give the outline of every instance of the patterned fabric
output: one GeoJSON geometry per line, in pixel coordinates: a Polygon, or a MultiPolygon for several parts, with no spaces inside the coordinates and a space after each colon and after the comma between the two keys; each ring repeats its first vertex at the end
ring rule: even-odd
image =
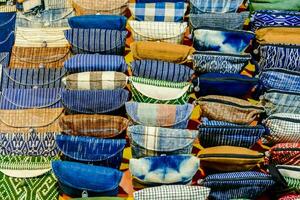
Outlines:
{"type": "Polygon", "coordinates": [[[145,103],[168,104],[186,104],[189,98],[188,91],[190,87],[190,83],[184,82],[177,83],[165,81],[148,79],[137,77],[130,77],[131,90],[133,95],[133,100],[139,102],[145,103]]]}
{"type": "Polygon", "coordinates": [[[215,1],[207,0],[192,0],[190,1],[191,5],[191,8],[190,13],[194,14],[209,13],[219,13],[236,12],[239,7],[243,2],[243,0],[213,0],[215,1]]]}
{"type": "Polygon", "coordinates": [[[148,127],[140,125],[136,125],[128,128],[128,134],[132,151],[132,158],[138,158],[150,156],[171,155],[186,154],[190,154],[192,149],[192,145],[194,141],[197,136],[197,131],[177,129],[162,128],[156,127],[148,127]]]}
{"type": "Polygon", "coordinates": [[[290,92],[300,92],[300,73],[295,71],[287,70],[279,68],[272,68],[274,69],[269,69],[260,73],[259,77],[263,84],[265,89],[267,90],[274,89],[282,90],[290,92]]]}
{"type": "Polygon", "coordinates": [[[281,68],[294,71],[300,71],[300,47],[298,46],[282,46],[268,45],[264,45],[260,47],[260,59],[258,64],[259,68],[263,71],[263,70],[277,68],[281,68]]]}
{"type": "Polygon", "coordinates": [[[211,189],[199,186],[194,186],[176,185],[172,185],[168,186],[164,185],[165,186],[154,187],[148,188],[135,192],[134,193],[134,199],[137,200],[158,200],[156,199],[165,200],[180,200],[184,199],[195,200],[206,200],[209,194],[210,190],[211,189]]]}
{"type": "Polygon", "coordinates": [[[215,120],[229,122],[239,124],[250,124],[261,115],[264,111],[263,107],[259,105],[255,105],[247,101],[240,99],[232,97],[220,96],[214,95],[210,95],[205,97],[202,97],[197,100],[202,112],[202,117],[206,117],[211,120],[215,120]]]}
{"type": "Polygon", "coordinates": [[[183,42],[184,34],[186,30],[187,26],[186,22],[181,23],[175,22],[162,22],[142,21],[138,21],[130,20],[128,22],[131,28],[133,39],[136,41],[154,41],[167,42],[171,43],[180,44],[183,42]]]}
{"type": "Polygon", "coordinates": [[[41,68],[25,69],[27,68],[20,69],[2,68],[1,88],[2,90],[8,88],[22,89],[37,88],[62,88],[63,86],[62,81],[61,83],[62,78],[66,73],[65,69],[63,68],[41,68]]]}
{"type": "Polygon", "coordinates": [[[16,9],[16,5],[13,5],[15,4],[11,1],[7,0],[7,1],[3,3],[1,1],[0,4],[0,12],[7,12],[5,13],[10,12],[14,12],[18,11],[16,9]]]}
{"type": "Polygon", "coordinates": [[[277,200],[296,200],[300,199],[300,193],[299,195],[295,194],[289,194],[282,196],[277,200]]]}
{"type": "Polygon", "coordinates": [[[60,95],[62,91],[61,89],[48,88],[46,89],[40,88],[38,89],[8,89],[2,90],[0,97],[0,109],[9,110],[19,109],[40,108],[61,108],[62,106],[61,102],[60,101],[60,95]]]}
{"type": "Polygon", "coordinates": [[[216,51],[224,53],[228,53],[239,54],[243,53],[245,50],[249,45],[251,41],[255,36],[255,34],[251,32],[247,31],[240,31],[234,30],[236,31],[224,30],[218,30],[202,29],[198,29],[193,32],[194,36],[193,41],[195,49],[201,51],[216,51]],[[212,38],[220,38],[220,40],[215,40],[212,38]]]}
{"type": "Polygon", "coordinates": [[[117,72],[82,72],[80,73],[72,74],[65,77],[62,80],[66,87],[66,89],[73,90],[111,90],[121,88],[125,88],[127,83],[127,77],[125,74],[117,72]]]}
{"type": "Polygon", "coordinates": [[[76,55],[71,57],[71,58],[64,62],[64,68],[70,73],[75,73],[89,71],[112,71],[125,72],[127,69],[127,65],[125,61],[123,56],[114,55],[110,55],[88,54],[78,54],[76,55]]]}
{"type": "Polygon", "coordinates": [[[71,29],[65,31],[65,36],[72,46],[72,51],[74,54],[85,53],[93,53],[106,54],[123,55],[125,48],[125,42],[127,31],[110,30],[100,29],[71,29]]]}
{"type": "Polygon", "coordinates": [[[242,30],[244,25],[245,20],[249,17],[249,12],[245,12],[237,13],[233,12],[235,13],[208,13],[194,14],[190,14],[189,21],[192,28],[192,29],[205,28],[203,27],[219,28],[233,30],[242,30]]]}
{"type": "Polygon", "coordinates": [[[213,72],[222,73],[232,73],[237,74],[241,72],[251,59],[251,55],[249,54],[241,54],[243,55],[232,54],[228,55],[220,53],[214,52],[197,52],[193,55],[193,59],[195,67],[194,66],[195,71],[197,71],[201,73],[213,72]]]}
{"type": "Polygon", "coordinates": [[[58,147],[64,156],[62,158],[63,160],[72,161],[82,162],[88,164],[100,165],[118,169],[120,167],[122,159],[123,151],[125,147],[126,143],[125,139],[104,139],[91,137],[79,136],[57,135],[55,139],[58,147]]]}
{"type": "Polygon", "coordinates": [[[142,103],[132,102],[126,102],[125,105],[127,114],[133,122],[139,124],[147,126],[162,127],[168,127],[172,128],[183,129],[187,128],[189,118],[193,110],[194,106],[191,104],[177,105],[155,104],[142,103]]]}
{"type": "Polygon", "coordinates": [[[50,10],[66,8],[72,8],[71,1],[69,0],[43,0],[45,5],[45,10],[50,10]]]}
{"type": "Polygon", "coordinates": [[[34,132],[28,133],[5,133],[1,132],[0,135],[0,155],[15,155],[38,156],[54,156],[58,155],[59,151],[59,150],[56,145],[55,138],[55,137],[58,133],[49,132],[47,133],[38,133],[34,132]]]}
{"type": "Polygon", "coordinates": [[[137,76],[150,79],[155,79],[167,81],[178,82],[184,82],[190,80],[192,76],[195,72],[187,66],[174,63],[167,62],[155,60],[137,60],[131,63],[131,68],[133,76],[137,76]]]}
{"type": "Polygon", "coordinates": [[[287,165],[277,165],[276,167],[281,175],[283,176],[287,183],[287,189],[288,187],[289,191],[294,191],[292,192],[299,193],[300,191],[300,172],[300,168],[299,166],[287,165]]]}
{"type": "Polygon", "coordinates": [[[75,10],[77,16],[78,15],[98,14],[106,15],[108,14],[115,15],[122,15],[126,14],[126,11],[128,7],[128,0],[104,0],[106,1],[100,0],[72,0],[72,4],[75,10]]]}
{"type": "Polygon", "coordinates": [[[279,143],[271,148],[268,152],[266,162],[267,160],[267,164],[274,164],[279,165],[277,164],[284,165],[299,165],[300,163],[300,143],[279,143]]]}
{"type": "Polygon", "coordinates": [[[252,24],[251,22],[251,27],[252,31],[254,31],[259,28],[273,26],[271,27],[278,26],[288,26],[286,27],[294,26],[292,27],[300,26],[300,14],[299,12],[279,10],[259,10],[254,13],[251,18],[252,24]]]}
{"type": "Polygon", "coordinates": [[[148,157],[137,159],[130,159],[129,164],[129,169],[133,177],[140,183],[151,186],[151,185],[170,184],[188,184],[196,173],[200,165],[199,159],[196,157],[188,155],[177,155],[175,156],[166,156],[152,157],[148,157]]]}
{"type": "Polygon", "coordinates": [[[60,118],[60,127],[63,133],[70,135],[81,136],[89,136],[103,138],[109,138],[122,137],[126,130],[129,124],[129,120],[125,118],[117,116],[101,115],[89,115],[82,114],[78,115],[66,115],[60,118]]]}
{"type": "Polygon", "coordinates": [[[80,91],[72,90],[68,91],[68,90],[62,92],[62,102],[64,106],[69,112],[74,113],[97,114],[105,114],[114,113],[117,115],[119,115],[122,108],[129,97],[129,91],[122,89],[118,89],[114,90],[84,90],[80,91]],[[82,104],[83,101],[86,104],[82,104]]]}
{"type": "Polygon", "coordinates": [[[284,143],[300,142],[300,134],[299,136],[300,126],[299,122],[300,120],[300,115],[298,114],[286,113],[277,113],[268,117],[264,122],[265,126],[269,129],[270,134],[271,135],[265,139],[271,144],[284,143]]]}
{"type": "Polygon", "coordinates": [[[220,146],[235,146],[251,148],[260,138],[265,132],[265,128],[264,127],[260,125],[256,126],[245,126],[241,125],[237,126],[237,125],[232,126],[228,125],[224,126],[216,126],[212,124],[207,123],[204,125],[200,125],[199,128],[199,141],[201,145],[201,146],[205,147],[220,146]]]}
{"type": "Polygon", "coordinates": [[[0,68],[5,68],[9,65],[9,61],[10,57],[9,52],[0,52],[0,68]]]}
{"type": "Polygon", "coordinates": [[[40,200],[52,200],[58,198],[59,190],[56,178],[52,172],[50,164],[51,158],[47,157],[37,157],[15,156],[2,156],[0,160],[0,198],[3,200],[27,200],[31,199],[40,200]]]}
{"type": "Polygon", "coordinates": [[[182,22],[184,18],[186,10],[187,10],[187,4],[183,2],[172,3],[170,2],[159,2],[155,3],[133,3],[129,4],[129,8],[134,19],[138,21],[154,21],[173,22],[182,22]]]}

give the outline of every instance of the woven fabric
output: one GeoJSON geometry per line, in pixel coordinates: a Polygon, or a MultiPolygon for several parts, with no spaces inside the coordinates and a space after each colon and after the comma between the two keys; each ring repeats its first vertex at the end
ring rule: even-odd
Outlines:
{"type": "Polygon", "coordinates": [[[62,88],[63,86],[62,81],[61,83],[62,78],[66,73],[66,72],[64,68],[42,68],[30,69],[22,68],[20,69],[2,68],[1,89],[3,89],[12,88],[17,89],[50,88],[62,88]]]}
{"type": "Polygon", "coordinates": [[[117,89],[115,90],[83,90],[79,91],[73,90],[67,90],[62,92],[62,102],[64,106],[69,112],[73,113],[96,114],[107,114],[115,112],[119,116],[118,111],[124,107],[125,103],[128,99],[129,95],[129,91],[122,89],[117,89]],[[85,101],[85,104],[81,103],[85,101]]]}
{"type": "Polygon", "coordinates": [[[129,169],[133,177],[140,183],[151,186],[151,185],[170,184],[188,184],[196,173],[200,165],[199,159],[196,157],[188,155],[178,155],[174,156],[168,156],[148,157],[137,159],[130,159],[129,164],[129,169]]]}
{"type": "Polygon", "coordinates": [[[143,60],[147,59],[152,60],[158,60],[177,63],[180,64],[184,63],[190,60],[190,56],[195,52],[195,49],[189,46],[185,45],[181,45],[162,42],[159,43],[155,42],[144,41],[142,42],[137,42],[131,43],[130,48],[132,53],[135,60],[143,60]]]}
{"type": "Polygon", "coordinates": [[[17,15],[17,26],[20,27],[37,28],[58,27],[69,27],[68,22],[68,18],[74,16],[74,13],[72,8],[68,8],[70,9],[55,9],[47,10],[37,13],[39,14],[28,13],[24,13],[18,12],[17,15]]]}
{"type": "Polygon", "coordinates": [[[264,45],[260,47],[260,59],[258,64],[259,68],[263,71],[267,69],[280,68],[295,71],[300,71],[300,46],[282,46],[268,45],[264,45]]]}
{"type": "Polygon", "coordinates": [[[251,55],[249,54],[245,54],[241,55],[233,54],[228,55],[220,53],[214,52],[197,52],[192,56],[194,63],[194,67],[195,71],[202,73],[212,72],[223,73],[228,73],[239,74],[243,69],[249,62],[251,59],[251,55]]]}
{"type": "Polygon", "coordinates": [[[156,127],[148,127],[140,125],[135,125],[137,126],[132,126],[128,128],[128,134],[132,151],[132,158],[138,158],[150,156],[171,155],[186,154],[190,154],[192,149],[192,145],[194,141],[197,136],[197,131],[177,129],[173,129],[156,127]]]}
{"type": "Polygon", "coordinates": [[[276,145],[275,145],[268,151],[267,156],[267,164],[284,165],[299,165],[300,163],[300,143],[280,143],[276,145]]]}
{"type": "Polygon", "coordinates": [[[125,88],[127,83],[127,77],[124,73],[116,72],[83,72],[79,73],[73,74],[67,76],[63,78],[63,83],[65,84],[66,88],[66,89],[73,90],[112,90],[120,88],[125,88]]]}
{"type": "Polygon", "coordinates": [[[122,15],[126,14],[126,11],[128,7],[128,0],[104,0],[106,1],[100,0],[96,0],[98,1],[92,0],[72,0],[73,6],[77,15],[97,14],[108,15],[106,14],[117,15],[122,15]]]}
{"type": "Polygon", "coordinates": [[[61,102],[60,101],[60,95],[62,91],[61,89],[48,88],[46,89],[41,88],[37,89],[8,89],[2,90],[1,94],[0,95],[0,109],[9,110],[22,109],[45,108],[61,108],[62,106],[61,102]]]}
{"type": "Polygon", "coordinates": [[[134,192],[134,199],[139,200],[154,200],[158,199],[163,200],[180,200],[184,199],[195,200],[203,200],[207,199],[208,195],[209,195],[210,189],[205,187],[197,186],[174,185],[172,185],[168,186],[164,186],[147,188],[136,192],[134,192]]]}
{"type": "Polygon", "coordinates": [[[244,125],[236,126],[237,125],[233,126],[228,125],[224,126],[220,125],[221,126],[217,126],[213,124],[211,125],[207,123],[204,125],[200,125],[199,128],[199,141],[201,145],[201,146],[205,147],[220,146],[233,146],[246,147],[248,148],[253,146],[261,137],[265,132],[265,128],[264,127],[260,125],[252,127],[253,126],[242,126],[244,125]]]}
{"type": "Polygon", "coordinates": [[[123,173],[120,171],[115,169],[99,166],[88,165],[75,162],[59,161],[52,161],[52,167],[53,171],[59,182],[60,187],[62,192],[68,195],[76,197],[82,197],[83,195],[90,196],[117,196],[118,192],[118,187],[122,178],[123,173]]]}
{"type": "Polygon", "coordinates": [[[190,16],[189,21],[192,28],[192,29],[196,29],[206,27],[216,28],[220,28],[232,30],[242,30],[245,22],[249,15],[249,12],[245,12],[237,13],[233,12],[235,13],[208,13],[194,14],[190,14],[190,16]]]}
{"type": "Polygon", "coordinates": [[[9,68],[59,68],[63,67],[64,60],[65,61],[71,56],[69,47],[20,47],[14,46],[12,51],[9,68]]]}
{"type": "Polygon", "coordinates": [[[299,11],[300,9],[300,2],[297,0],[280,0],[282,1],[272,0],[263,1],[259,0],[250,0],[250,2],[249,7],[251,11],[266,10],[278,10],[295,11],[299,11]]]}
{"type": "Polygon", "coordinates": [[[59,149],[58,149],[55,141],[55,137],[58,133],[53,132],[41,133],[32,132],[26,133],[9,133],[1,132],[0,135],[0,155],[14,155],[37,156],[54,156],[58,155],[59,151],[59,149]]]}
{"type": "MultiPolygon", "coordinates": [[[[16,18],[16,14],[13,12],[1,12],[1,7],[0,10],[0,28],[1,32],[5,30],[14,31],[15,29],[16,18]]],[[[0,34],[1,35],[0,37],[1,39],[6,36],[2,36],[2,34],[0,34]]]]}
{"type": "Polygon", "coordinates": [[[255,31],[256,39],[257,42],[262,45],[263,44],[272,44],[291,45],[300,45],[300,41],[299,37],[297,37],[300,33],[300,27],[264,27],[266,28],[261,28],[255,31]],[[283,35],[282,33],[284,32],[285,34],[283,35]]]}
{"type": "Polygon", "coordinates": [[[0,12],[7,12],[5,13],[12,12],[16,12],[17,11],[16,6],[16,5],[11,4],[9,5],[5,3],[4,4],[0,3],[0,12]]]}
{"type": "Polygon", "coordinates": [[[72,46],[72,51],[74,54],[85,53],[95,53],[104,54],[123,55],[125,48],[125,42],[127,31],[110,30],[100,29],[71,29],[65,31],[65,36],[72,46]]]}
{"type": "Polygon", "coordinates": [[[68,8],[72,8],[72,4],[71,0],[43,0],[45,5],[45,10],[63,9],[68,8]]]}
{"type": "Polygon", "coordinates": [[[129,8],[134,19],[138,21],[152,21],[173,22],[182,22],[184,18],[186,10],[187,10],[187,4],[183,2],[179,2],[175,3],[171,2],[157,2],[155,3],[133,3],[129,4],[129,8]]]}
{"type": "Polygon", "coordinates": [[[47,157],[37,157],[15,156],[1,156],[0,169],[1,170],[0,177],[0,195],[1,199],[6,200],[25,200],[29,199],[42,200],[52,200],[58,198],[59,190],[56,178],[52,172],[50,164],[51,158],[47,157]]]}
{"type": "Polygon", "coordinates": [[[287,186],[288,190],[295,193],[299,193],[300,191],[300,171],[299,173],[300,168],[299,166],[287,165],[277,165],[276,167],[279,172],[284,178],[287,183],[287,186]]]}
{"type": "Polygon", "coordinates": [[[216,51],[224,53],[228,53],[239,54],[243,53],[245,50],[249,45],[252,39],[254,39],[255,35],[254,33],[247,31],[241,31],[234,30],[236,31],[224,30],[218,30],[202,29],[198,29],[193,32],[194,36],[193,41],[195,49],[201,51],[216,51]],[[220,38],[220,40],[216,40],[213,38],[220,38]]]}
{"type": "Polygon", "coordinates": [[[264,71],[259,74],[259,77],[263,85],[266,90],[274,89],[283,90],[289,92],[300,92],[300,72],[277,68],[272,68],[274,69],[269,69],[264,71]]]}
{"type": "Polygon", "coordinates": [[[300,198],[300,195],[294,194],[287,194],[285,195],[280,197],[279,200],[296,200],[300,198]]]}
{"type": "Polygon", "coordinates": [[[130,20],[128,22],[131,28],[133,39],[136,41],[156,41],[180,44],[183,42],[184,34],[186,30],[187,26],[186,22],[181,23],[175,22],[162,22],[142,21],[138,21],[130,20]]]}
{"type": "Polygon", "coordinates": [[[268,117],[264,122],[265,126],[269,129],[270,134],[271,135],[265,139],[271,144],[284,143],[300,142],[300,137],[299,133],[300,129],[300,125],[298,123],[300,119],[300,115],[298,114],[286,113],[277,113],[268,117]]]}
{"type": "Polygon", "coordinates": [[[59,123],[63,133],[70,135],[81,136],[87,136],[103,138],[112,138],[121,136],[125,133],[127,128],[129,124],[129,120],[125,118],[117,116],[101,115],[88,115],[82,114],[80,115],[66,115],[61,118],[59,123]]]}
{"type": "Polygon", "coordinates": [[[125,139],[106,139],[90,137],[79,136],[57,135],[55,139],[58,147],[63,154],[63,160],[82,162],[88,164],[92,164],[105,166],[118,169],[120,167],[122,159],[123,151],[125,147],[126,143],[125,139]]]}
{"type": "Polygon", "coordinates": [[[168,127],[172,128],[183,129],[187,128],[189,118],[193,110],[194,106],[190,104],[179,105],[157,104],[142,103],[132,102],[126,102],[125,104],[127,113],[130,118],[134,123],[143,125],[147,126],[162,127],[168,127]]]}
{"type": "Polygon", "coordinates": [[[213,0],[215,1],[207,0],[191,0],[191,6],[190,11],[192,14],[211,13],[219,13],[236,12],[239,7],[243,2],[243,0],[213,0]]]}
{"type": "Polygon", "coordinates": [[[186,82],[175,83],[173,82],[149,79],[137,77],[130,77],[131,92],[133,96],[133,100],[137,102],[147,103],[166,104],[186,104],[189,98],[188,91],[190,87],[190,83],[186,82]]]}
{"type": "Polygon", "coordinates": [[[0,47],[0,53],[5,52],[10,52],[14,44],[15,36],[15,32],[13,31],[9,31],[5,30],[7,31],[1,31],[0,34],[0,41],[1,39],[0,44],[1,44],[0,47]]]}
{"type": "Polygon", "coordinates": [[[0,68],[3,69],[1,68],[5,68],[9,65],[9,61],[10,57],[9,52],[0,52],[0,68]]]}
{"type": "Polygon", "coordinates": [[[259,10],[254,13],[251,18],[251,27],[252,31],[263,27],[286,26],[288,27],[293,26],[293,27],[300,26],[300,16],[299,12],[279,10],[259,10]]]}
{"type": "Polygon", "coordinates": [[[71,57],[71,58],[64,62],[64,68],[70,73],[75,73],[89,71],[112,71],[125,72],[127,69],[127,65],[123,56],[113,55],[109,55],[89,54],[78,54],[76,55],[71,57]]]}
{"type": "Polygon", "coordinates": [[[203,118],[204,116],[211,120],[216,120],[234,123],[241,124],[250,124],[261,115],[264,111],[263,107],[259,105],[255,105],[247,101],[240,99],[232,97],[221,96],[213,95],[208,96],[199,98],[197,101],[200,106],[203,118]]]}

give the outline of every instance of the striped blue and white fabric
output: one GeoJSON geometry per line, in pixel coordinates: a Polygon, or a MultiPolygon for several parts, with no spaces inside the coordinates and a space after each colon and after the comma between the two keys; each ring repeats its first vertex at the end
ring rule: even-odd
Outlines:
{"type": "MultiPolygon", "coordinates": [[[[9,64],[9,58],[10,60],[9,56],[9,52],[3,52],[1,53],[0,51],[0,68],[4,68],[8,66],[9,64]]],[[[0,77],[1,79],[1,75],[0,77]]]]}
{"type": "Polygon", "coordinates": [[[100,29],[70,29],[65,31],[65,36],[66,38],[72,46],[72,54],[87,53],[91,54],[94,53],[114,55],[123,55],[125,50],[125,40],[127,35],[127,31],[112,30],[100,29]]]}
{"type": "Polygon", "coordinates": [[[190,4],[191,8],[190,13],[192,14],[211,13],[223,13],[236,12],[241,4],[242,4],[244,0],[190,0],[190,4]]]}
{"type": "Polygon", "coordinates": [[[131,3],[129,6],[131,13],[135,20],[140,21],[153,21],[172,22],[182,22],[184,18],[186,10],[187,10],[187,4],[183,2],[171,3],[173,2],[159,2],[155,3],[131,3]]]}
{"type": "Polygon", "coordinates": [[[190,80],[192,76],[194,73],[194,71],[188,67],[184,65],[162,61],[154,60],[136,60],[131,63],[131,67],[133,75],[133,76],[137,76],[145,78],[162,80],[166,81],[179,82],[184,82],[190,80]]]}
{"type": "Polygon", "coordinates": [[[64,67],[68,73],[76,73],[90,71],[110,71],[125,72],[127,69],[127,65],[125,60],[123,56],[115,55],[111,55],[89,54],[77,54],[68,60],[64,62],[64,67]]]}
{"type": "Polygon", "coordinates": [[[67,111],[71,113],[97,114],[112,114],[119,115],[125,112],[125,102],[128,101],[129,96],[129,92],[124,89],[116,89],[114,90],[83,90],[79,91],[75,90],[67,90],[63,91],[61,96],[62,98],[62,102],[67,111]]]}
{"type": "Polygon", "coordinates": [[[126,143],[126,139],[105,139],[92,137],[80,136],[57,135],[55,139],[58,147],[63,154],[63,160],[81,162],[96,165],[100,165],[104,166],[118,169],[120,167],[122,159],[123,151],[125,147],[126,143]]]}
{"type": "Polygon", "coordinates": [[[1,89],[12,88],[23,88],[21,89],[30,88],[63,88],[64,86],[61,81],[64,76],[66,72],[64,68],[34,68],[30,69],[22,68],[2,68],[1,89]]]}
{"type": "Polygon", "coordinates": [[[62,106],[60,99],[62,98],[60,96],[62,92],[62,89],[56,88],[39,88],[37,89],[6,89],[1,92],[0,98],[0,109],[10,110],[21,109],[44,108],[61,108],[62,106]]]}

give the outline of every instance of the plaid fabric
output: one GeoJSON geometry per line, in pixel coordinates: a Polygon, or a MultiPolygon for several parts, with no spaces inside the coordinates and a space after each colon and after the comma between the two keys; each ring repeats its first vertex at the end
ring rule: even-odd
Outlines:
{"type": "Polygon", "coordinates": [[[0,44],[1,44],[0,47],[0,53],[5,52],[10,52],[14,44],[15,36],[15,32],[13,31],[7,31],[1,30],[0,33],[0,41],[1,39],[0,44]]]}
{"type": "Polygon", "coordinates": [[[38,108],[58,108],[62,107],[62,105],[60,101],[60,93],[63,91],[60,89],[53,89],[55,88],[48,89],[40,88],[38,89],[6,89],[1,91],[0,109],[11,110],[19,109],[38,108]]]}
{"type": "Polygon", "coordinates": [[[298,123],[300,120],[300,115],[298,114],[286,113],[277,113],[268,117],[264,122],[265,126],[269,129],[270,135],[271,136],[266,137],[267,142],[271,144],[284,143],[300,142],[300,137],[299,133],[300,129],[300,124],[298,123]]]}
{"type": "Polygon", "coordinates": [[[17,22],[16,22],[18,27],[38,28],[57,27],[69,27],[68,22],[68,18],[74,16],[74,13],[72,8],[68,9],[55,9],[47,10],[37,13],[39,14],[28,13],[24,13],[18,12],[17,15],[17,22]]]}
{"type": "Polygon", "coordinates": [[[130,77],[131,89],[134,101],[145,103],[168,104],[186,104],[189,98],[188,91],[190,87],[190,83],[186,82],[182,82],[178,83],[164,81],[158,80],[147,79],[138,77],[130,77]]]}
{"type": "Polygon", "coordinates": [[[0,135],[0,155],[15,155],[38,156],[54,156],[58,155],[59,151],[56,145],[55,138],[55,137],[58,133],[53,132],[41,133],[32,132],[30,133],[7,133],[1,132],[0,135]]]}
{"type": "Polygon", "coordinates": [[[260,73],[259,76],[260,79],[263,84],[263,85],[266,90],[275,89],[294,92],[300,92],[300,73],[298,72],[284,69],[276,68],[272,68],[274,69],[269,69],[260,73]]]}
{"type": "Polygon", "coordinates": [[[66,72],[64,68],[47,68],[25,69],[27,68],[20,69],[2,68],[1,89],[13,88],[17,89],[18,88],[22,89],[39,88],[62,88],[63,86],[62,82],[61,81],[62,77],[66,74],[66,72]]]}
{"type": "Polygon", "coordinates": [[[194,14],[209,13],[223,13],[236,12],[239,7],[243,2],[243,0],[218,0],[214,1],[208,0],[191,0],[190,3],[191,8],[190,9],[190,13],[194,14]]]}
{"type": "Polygon", "coordinates": [[[194,14],[190,14],[189,22],[192,29],[205,28],[203,27],[220,28],[231,30],[242,30],[245,22],[249,15],[249,12],[245,12],[237,13],[233,12],[235,13],[208,13],[194,14]]]}
{"type": "Polygon", "coordinates": [[[192,76],[195,72],[187,66],[174,63],[167,62],[155,60],[136,60],[131,63],[131,69],[133,76],[137,76],[150,79],[155,79],[167,81],[178,82],[184,82],[190,80],[192,76]]]}
{"type": "Polygon", "coordinates": [[[175,185],[165,185],[163,186],[148,188],[135,192],[134,193],[134,199],[137,200],[158,200],[156,199],[165,200],[181,200],[185,199],[194,200],[204,200],[208,197],[210,190],[211,189],[199,186],[195,186],[175,185]]]}
{"type": "Polygon", "coordinates": [[[267,153],[267,157],[266,162],[268,164],[274,164],[279,165],[277,164],[284,165],[299,165],[300,163],[300,143],[279,143],[271,148],[267,153]]]}
{"type": "Polygon", "coordinates": [[[72,8],[72,4],[71,0],[42,0],[44,1],[45,9],[48,10],[60,9],[64,8],[62,9],[68,8],[72,8]]]}
{"type": "Polygon", "coordinates": [[[126,14],[127,9],[129,0],[104,0],[106,1],[100,0],[96,0],[98,1],[92,0],[72,0],[73,6],[77,15],[86,15],[93,14],[112,15],[122,15],[126,14]]]}
{"type": "Polygon", "coordinates": [[[183,129],[187,128],[189,118],[193,110],[194,106],[191,104],[178,105],[156,104],[141,103],[133,102],[126,102],[125,105],[127,114],[133,122],[139,124],[147,126],[162,127],[168,127],[172,128],[183,129]]]}
{"type": "Polygon", "coordinates": [[[255,105],[247,101],[240,99],[232,97],[221,96],[213,95],[208,96],[199,98],[197,101],[200,106],[203,118],[204,116],[211,120],[215,120],[229,122],[239,124],[251,124],[254,120],[258,118],[260,114],[264,112],[263,107],[259,105],[255,105]]]}
{"type": "Polygon", "coordinates": [[[110,71],[125,72],[127,69],[127,65],[123,56],[113,55],[109,55],[89,54],[78,54],[76,55],[71,57],[71,58],[64,62],[64,68],[70,73],[75,73],[89,71],[110,71]]]}
{"type": "Polygon", "coordinates": [[[187,23],[185,22],[181,23],[173,22],[163,22],[141,21],[137,21],[131,20],[128,22],[131,28],[133,39],[136,41],[158,41],[179,44],[183,42],[184,33],[185,33],[187,27],[187,23]]]}
{"type": "Polygon", "coordinates": [[[197,131],[178,129],[174,129],[155,127],[148,127],[140,125],[137,125],[128,127],[128,135],[132,151],[132,158],[138,158],[150,156],[171,155],[186,154],[190,154],[192,150],[192,145],[194,141],[197,136],[197,131]]]}
{"type": "Polygon", "coordinates": [[[1,53],[0,51],[0,68],[3,69],[1,68],[6,68],[9,64],[9,62],[10,56],[8,52],[3,52],[1,53]]]}
{"type": "Polygon", "coordinates": [[[152,21],[173,22],[182,22],[184,18],[186,10],[187,10],[187,4],[183,2],[179,2],[175,3],[171,2],[157,2],[155,3],[133,3],[129,4],[129,8],[134,19],[138,21],[152,21]]]}
{"type": "Polygon", "coordinates": [[[55,139],[58,147],[63,154],[63,160],[72,161],[82,162],[88,164],[92,164],[105,166],[118,169],[120,167],[122,159],[123,151],[125,147],[126,143],[126,139],[106,139],[90,137],[79,136],[57,135],[55,139]]]}
{"type": "Polygon", "coordinates": [[[218,146],[235,146],[251,148],[260,138],[265,132],[265,128],[263,126],[259,125],[255,127],[250,126],[236,125],[230,126],[229,124],[224,126],[225,125],[217,126],[213,124],[206,123],[205,125],[200,125],[199,128],[199,141],[201,145],[202,146],[206,148],[207,147],[218,146]]]}
{"type": "Polygon", "coordinates": [[[194,66],[195,71],[202,73],[212,72],[223,73],[230,73],[239,74],[248,63],[251,59],[251,55],[249,54],[238,55],[236,54],[228,54],[230,55],[213,52],[200,52],[200,51],[195,53],[192,57],[194,62],[195,68],[194,66]]]}
{"type": "Polygon", "coordinates": [[[9,68],[59,68],[63,67],[64,60],[65,61],[71,56],[69,47],[20,47],[14,46],[12,51],[9,68]]]}
{"type": "Polygon", "coordinates": [[[110,30],[98,29],[71,29],[65,31],[65,36],[72,46],[72,51],[74,54],[85,53],[95,53],[104,54],[123,55],[125,48],[125,42],[127,31],[110,30]]]}
{"type": "Polygon", "coordinates": [[[101,115],[88,115],[82,114],[80,115],[66,115],[60,118],[60,125],[62,132],[69,135],[82,136],[87,136],[103,138],[113,138],[121,136],[125,133],[127,128],[129,124],[129,120],[125,118],[117,116],[101,115]]]}
{"type": "Polygon", "coordinates": [[[298,11],[297,12],[293,11],[275,10],[259,10],[254,13],[251,18],[251,28],[253,32],[257,29],[264,27],[273,26],[271,27],[278,26],[286,26],[290,27],[291,26],[295,27],[300,26],[300,15],[298,11]]]}
{"type": "Polygon", "coordinates": [[[62,98],[62,102],[65,108],[71,113],[97,114],[107,114],[113,112],[115,112],[117,116],[125,103],[128,99],[129,95],[129,91],[122,89],[118,89],[114,90],[83,90],[79,91],[73,90],[69,90],[63,91],[61,96],[62,98]],[[81,102],[85,102],[84,104],[81,102]]]}
{"type": "Polygon", "coordinates": [[[63,83],[65,84],[66,88],[66,89],[75,90],[111,90],[119,88],[125,88],[127,83],[127,77],[124,73],[116,72],[83,72],[79,73],[73,74],[67,76],[63,78],[63,83]]]}
{"type": "Polygon", "coordinates": [[[294,46],[280,46],[268,45],[264,45],[259,48],[260,50],[260,59],[258,65],[261,71],[263,71],[269,69],[277,68],[281,68],[294,71],[299,71],[300,69],[300,47],[294,46]]]}

